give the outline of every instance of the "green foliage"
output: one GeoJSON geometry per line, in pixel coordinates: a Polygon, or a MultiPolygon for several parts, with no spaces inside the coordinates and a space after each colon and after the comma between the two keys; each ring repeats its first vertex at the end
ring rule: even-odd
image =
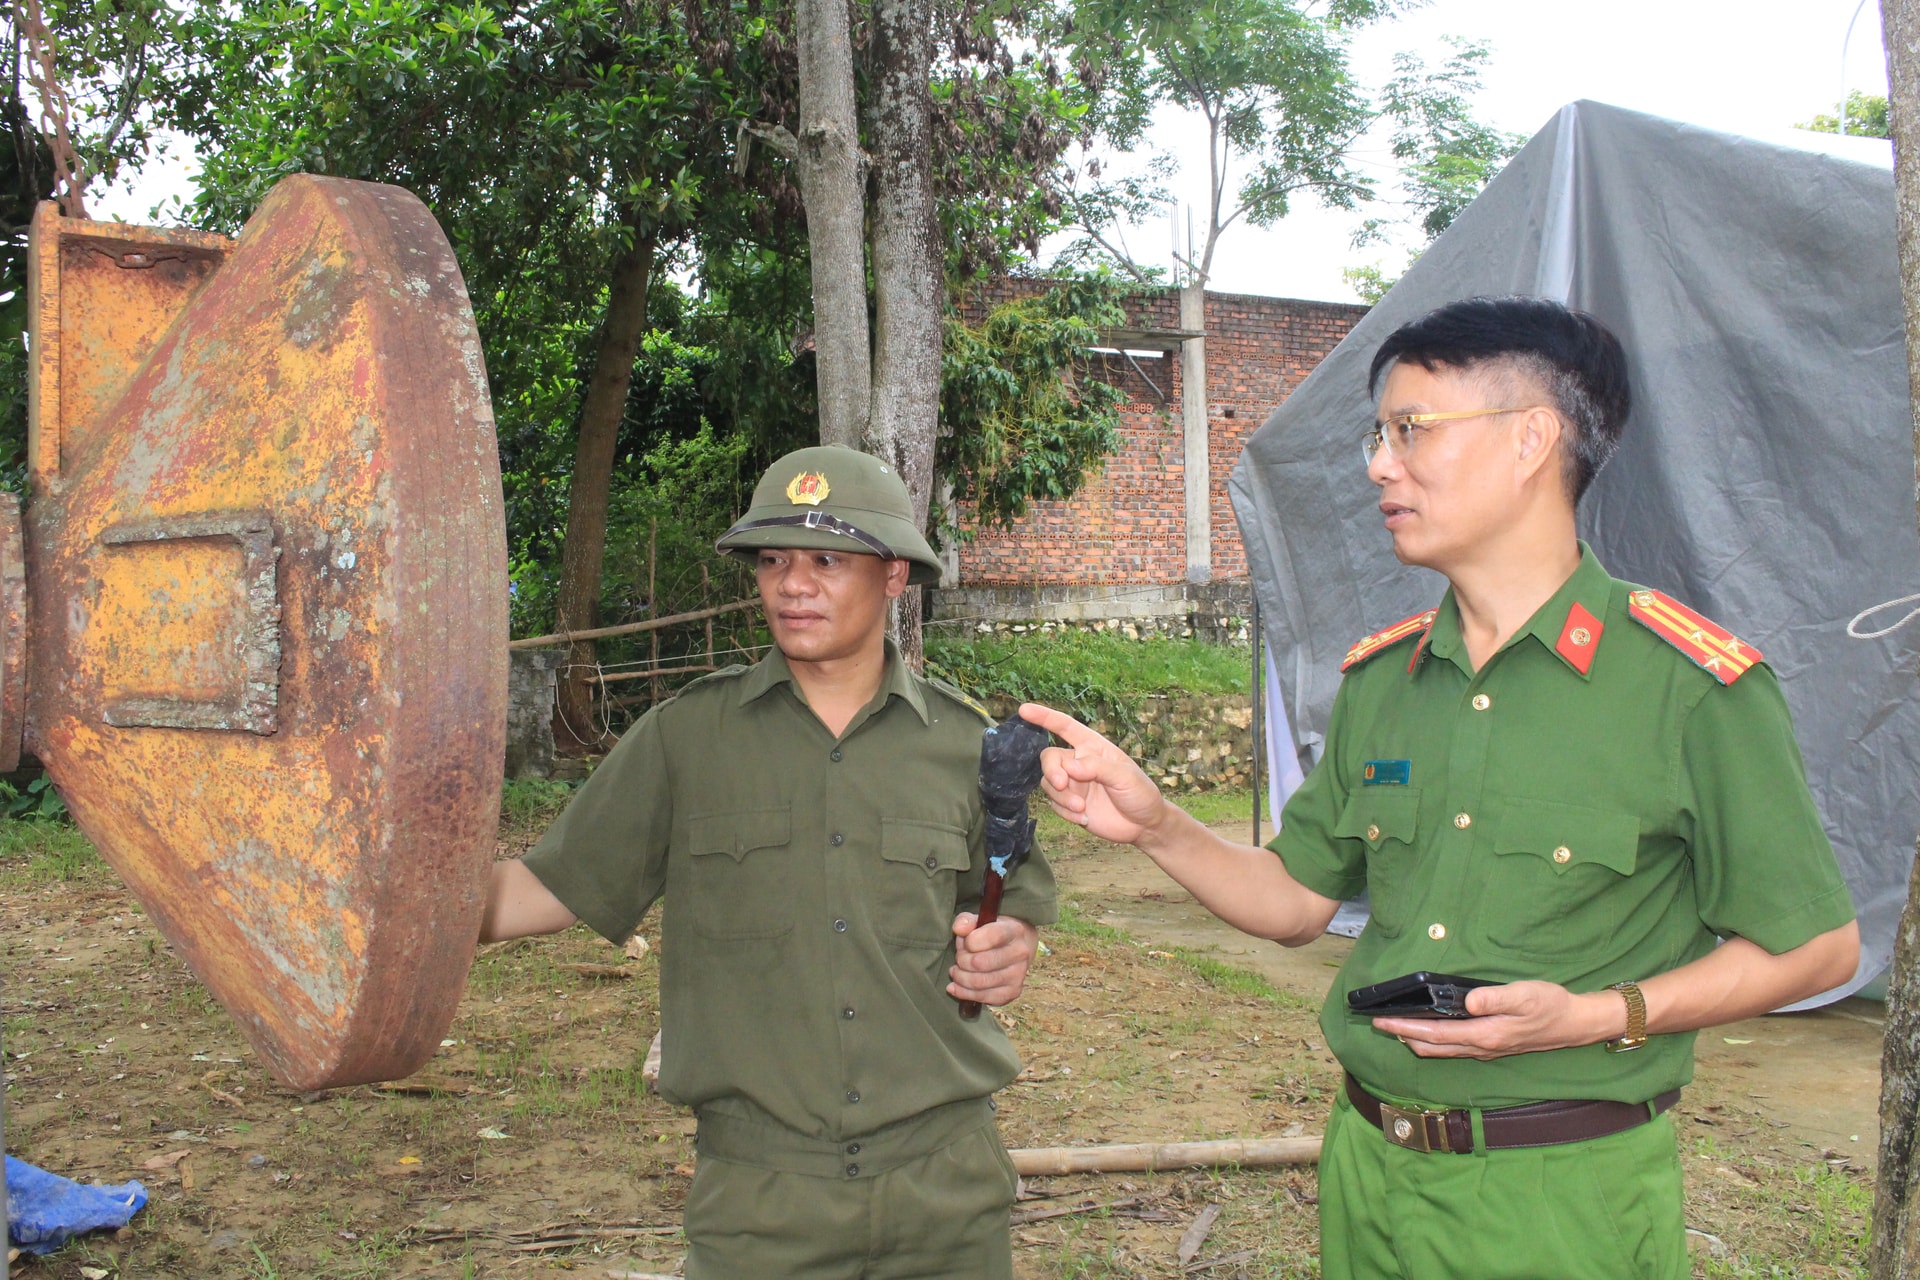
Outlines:
{"type": "Polygon", "coordinates": [[[1370,305],[1379,302],[1397,281],[1397,278],[1388,278],[1377,263],[1356,267],[1343,268],[1342,277],[1362,301],[1370,305]]]}
{"type": "Polygon", "coordinates": [[[1345,37],[1351,27],[1381,15],[1389,5],[1360,1],[1323,8],[1286,0],[1089,0],[1080,6],[1077,38],[1084,44],[1100,38],[1114,39],[1137,56],[1115,66],[1116,93],[1104,119],[1109,140],[1123,149],[1137,145],[1156,107],[1164,104],[1199,113],[1244,168],[1238,192],[1239,209],[1213,211],[1221,227],[1241,214],[1257,225],[1269,225],[1287,214],[1290,198],[1308,189],[1331,206],[1350,207],[1370,189],[1348,161],[1349,146],[1370,124],[1371,110],[1348,72],[1345,37]]]}
{"type": "Polygon", "coordinates": [[[559,815],[571,798],[575,788],[567,782],[537,779],[510,779],[503,785],[501,823],[508,827],[529,827],[544,824],[559,815]]]}
{"type": "MultiPolygon", "coordinates": [[[[1401,168],[1402,214],[1368,219],[1354,238],[1355,247],[1382,242],[1393,227],[1409,222],[1418,229],[1422,249],[1444,232],[1526,142],[1523,136],[1493,128],[1472,118],[1471,103],[1480,88],[1480,74],[1490,53],[1488,44],[1444,37],[1453,52],[1439,69],[1431,71],[1417,54],[1396,54],[1395,74],[1383,93],[1382,112],[1395,123],[1390,150],[1401,168]]],[[[1344,269],[1343,276],[1365,302],[1377,302],[1397,281],[1376,264],[1344,269]]]]}
{"type": "Polygon", "coordinates": [[[19,821],[69,821],[70,816],[63,800],[47,776],[43,774],[21,787],[8,779],[0,778],[0,805],[4,805],[4,817],[19,821]]]}
{"type": "Polygon", "coordinates": [[[926,645],[927,672],[954,683],[978,699],[997,698],[1042,702],[1087,721],[1105,720],[1118,725],[1131,725],[1141,699],[1150,694],[1191,693],[1200,695],[1246,693],[1251,679],[1246,650],[1194,640],[1153,639],[1131,640],[1117,634],[1064,630],[1007,636],[954,637],[929,630],[926,645]]]}
{"type": "Polygon", "coordinates": [[[1418,55],[1403,53],[1395,57],[1395,75],[1386,87],[1382,104],[1385,115],[1395,122],[1391,152],[1400,165],[1412,215],[1428,243],[1440,235],[1524,144],[1525,136],[1493,128],[1472,118],[1471,101],[1480,89],[1480,75],[1491,52],[1488,43],[1443,37],[1454,52],[1437,70],[1430,72],[1418,55]]]}
{"type": "MultiPolygon", "coordinates": [[[[1890,139],[1889,103],[1887,97],[1855,90],[1848,93],[1846,102],[1847,130],[1848,135],[1890,139]]],[[[1839,133],[1839,109],[1837,104],[1835,114],[1817,114],[1810,120],[1795,126],[1808,131],[1830,133],[1839,133]]]]}
{"type": "Polygon", "coordinates": [[[977,327],[952,314],[945,326],[941,415],[946,431],[937,444],[937,466],[958,501],[969,504],[979,526],[1011,525],[1036,498],[1065,498],[1077,491],[1087,474],[1117,447],[1121,390],[1098,379],[1083,376],[1087,348],[1097,343],[1099,329],[1124,322],[1116,278],[1103,273],[1066,278],[1045,292],[996,305],[977,327]]]}
{"type": "MultiPolygon", "coordinates": [[[[232,230],[278,177],[300,170],[397,183],[421,195],[450,237],[475,304],[501,446],[517,634],[552,629],[581,404],[596,362],[615,264],[636,245],[656,246],[648,327],[619,430],[597,622],[608,625],[711,603],[741,589],[709,547],[761,465],[815,436],[809,273],[793,166],[742,128],[748,122],[797,128],[790,11],[756,0],[720,7],[625,0],[330,0],[198,0],[188,40],[202,57],[181,81],[169,119],[196,137],[206,157],[195,214],[202,224],[232,230]]],[[[1056,227],[1059,204],[1043,177],[1086,109],[1087,89],[1050,40],[1016,57],[1007,42],[1051,30],[1061,11],[1043,5],[1016,13],[959,0],[938,15],[936,187],[952,273],[1002,269],[1056,227]]],[[[1106,388],[1077,397],[1060,388],[1080,296],[1060,316],[1017,330],[1028,345],[1004,359],[1014,401],[982,412],[1037,411],[1030,442],[991,437],[980,450],[1015,459],[988,469],[998,508],[1022,501],[1020,483],[1068,493],[1111,438],[1106,388]]],[[[972,342],[962,367],[976,374],[993,354],[972,342]]],[[[653,647],[652,638],[612,647],[615,656],[653,647]]],[[[876,74],[863,40],[859,73],[876,74]]]]}

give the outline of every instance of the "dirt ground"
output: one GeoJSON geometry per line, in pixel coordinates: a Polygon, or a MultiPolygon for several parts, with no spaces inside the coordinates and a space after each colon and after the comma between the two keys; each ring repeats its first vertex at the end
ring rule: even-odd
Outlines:
{"type": "MultiPolygon", "coordinates": [[[[583,930],[484,950],[441,1055],[402,1086],[299,1095],[278,1087],[110,872],[66,843],[16,839],[0,863],[7,1150],[79,1181],[142,1179],[153,1200],[125,1232],[89,1237],[46,1259],[16,1261],[17,1275],[63,1280],[120,1278],[530,1276],[566,1271],[614,1280],[673,1275],[684,1253],[677,1226],[691,1171],[691,1117],[646,1092],[640,1066],[657,1018],[657,954],[630,961],[583,930]]],[[[1001,1098],[1001,1131],[1010,1146],[1320,1134],[1339,1074],[1317,1037],[1316,1006],[1344,944],[1325,939],[1275,967],[1275,952],[1217,927],[1136,854],[1094,848],[1051,819],[1046,827],[1072,907],[1007,1022],[1028,1066],[1001,1098]]],[[[1808,1021],[1765,1020],[1704,1045],[1701,1080],[1679,1108],[1697,1276],[1857,1277],[1871,1188],[1872,1106],[1858,1107],[1877,1087],[1876,1005],[1808,1021]],[[1784,1076],[1773,1065],[1802,1052],[1804,1067],[1784,1076]]],[[[1314,1169],[1030,1179],[1013,1228],[1021,1280],[1079,1277],[1309,1277],[1317,1274],[1314,1169]]],[[[507,830],[506,852],[528,839],[525,826],[507,830]]]]}

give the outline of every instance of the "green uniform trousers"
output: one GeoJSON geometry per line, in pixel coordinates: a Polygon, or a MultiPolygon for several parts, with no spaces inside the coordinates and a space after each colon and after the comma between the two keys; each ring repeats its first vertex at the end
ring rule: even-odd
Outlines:
{"type": "Polygon", "coordinates": [[[1422,1153],[1393,1145],[1351,1107],[1343,1093],[1337,1100],[1323,1146],[1319,1183],[1323,1280],[1685,1280],[1691,1273],[1685,1237],[1682,1182],[1674,1131],[1668,1114],[1619,1134],[1583,1142],[1470,1154],[1422,1153]]]}
{"type": "Polygon", "coordinates": [[[930,1154],[866,1177],[820,1176],[774,1170],[702,1154],[685,1207],[684,1224],[689,1247],[686,1280],[1012,1280],[1009,1213],[1017,1188],[1017,1175],[994,1126],[988,1122],[930,1154]]]}

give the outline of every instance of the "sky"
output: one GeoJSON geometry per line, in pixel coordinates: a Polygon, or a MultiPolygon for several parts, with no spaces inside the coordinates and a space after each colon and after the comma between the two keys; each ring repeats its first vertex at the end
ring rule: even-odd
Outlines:
{"type": "MultiPolygon", "coordinates": [[[[1390,77],[1394,53],[1411,50],[1435,66],[1448,54],[1443,35],[1487,41],[1492,47],[1475,110],[1478,117],[1502,129],[1531,136],[1568,102],[1589,99],[1739,133],[1778,137],[1818,113],[1832,113],[1842,94],[1842,44],[1857,10],[1843,71],[1847,89],[1885,94],[1886,79],[1878,0],[1610,0],[1431,0],[1409,15],[1361,32],[1353,42],[1353,70],[1363,84],[1375,88],[1390,77]]],[[[1341,269],[1376,262],[1391,276],[1404,267],[1405,253],[1378,246],[1356,251],[1349,242],[1365,212],[1352,214],[1302,203],[1273,230],[1237,224],[1222,239],[1210,288],[1225,291],[1344,301],[1356,300],[1341,269]]],[[[155,164],[131,192],[101,193],[88,201],[91,215],[145,222],[154,206],[191,194],[189,164],[155,164]]],[[[1205,131],[1175,117],[1156,124],[1152,142],[1180,156],[1198,181],[1172,184],[1182,201],[1204,209],[1205,131]]],[[[1165,266],[1170,255],[1171,229],[1165,219],[1127,234],[1142,263],[1165,266]]],[[[1383,139],[1368,138],[1356,158],[1384,187],[1395,173],[1383,139]]]]}
{"type": "MultiPolygon", "coordinates": [[[[1375,88],[1389,78],[1395,53],[1413,51],[1434,67],[1449,54],[1444,35],[1487,41],[1492,48],[1475,105],[1477,118],[1505,130],[1531,137],[1567,102],[1588,99],[1757,137],[1780,136],[1818,113],[1832,114],[1841,97],[1842,49],[1853,14],[1860,9],[1844,63],[1847,89],[1885,95],[1886,77],[1877,0],[1721,0],[1434,0],[1404,18],[1363,31],[1353,42],[1352,70],[1363,84],[1375,88]]],[[[1378,261],[1389,276],[1398,275],[1407,255],[1379,248],[1352,249],[1350,239],[1365,214],[1323,210],[1306,201],[1272,230],[1236,224],[1222,238],[1210,289],[1326,300],[1355,301],[1341,269],[1378,261]]],[[[1196,181],[1173,184],[1177,195],[1205,218],[1205,128],[1162,117],[1152,141],[1184,158],[1196,181]]],[[[1172,228],[1163,220],[1129,233],[1128,243],[1142,263],[1168,265],[1172,228]]],[[[1378,183],[1388,184],[1395,173],[1383,139],[1370,138],[1357,158],[1378,183]]]]}

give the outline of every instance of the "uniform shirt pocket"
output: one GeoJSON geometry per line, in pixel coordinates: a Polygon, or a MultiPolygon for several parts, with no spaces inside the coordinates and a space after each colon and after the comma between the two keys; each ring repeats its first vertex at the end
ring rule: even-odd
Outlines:
{"type": "Polygon", "coordinates": [[[919,949],[944,949],[952,940],[952,923],[956,910],[958,876],[973,864],[966,828],[945,823],[902,818],[881,819],[881,856],[880,881],[874,905],[876,935],[894,945],[919,949]]]}
{"type": "Polygon", "coordinates": [[[1554,960],[1602,954],[1618,927],[1623,907],[1621,891],[1637,864],[1640,824],[1633,814],[1540,801],[1504,801],[1492,844],[1493,858],[1483,907],[1486,938],[1495,949],[1524,959],[1554,960]]]}
{"type": "Polygon", "coordinates": [[[1414,887],[1418,858],[1415,847],[1421,791],[1417,786],[1361,786],[1350,795],[1334,828],[1335,837],[1360,841],[1365,847],[1368,903],[1372,924],[1388,937],[1398,935],[1417,896],[1414,887]]]}
{"type": "Polygon", "coordinates": [[[792,931],[796,888],[791,850],[791,813],[788,805],[691,816],[687,824],[687,847],[690,853],[690,922],[695,932],[710,938],[728,940],[779,938],[792,931]]]}

